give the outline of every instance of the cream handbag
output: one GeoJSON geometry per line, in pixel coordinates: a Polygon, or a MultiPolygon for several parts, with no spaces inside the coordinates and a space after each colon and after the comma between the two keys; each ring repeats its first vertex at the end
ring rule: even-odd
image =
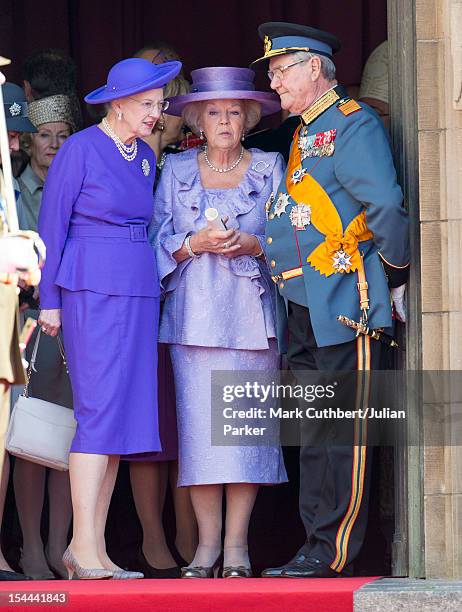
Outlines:
{"type": "MultiPolygon", "coordinates": [[[[32,371],[36,372],[35,363],[42,329],[39,328],[27,374],[27,379],[23,394],[19,397],[12,411],[6,437],[6,450],[13,455],[32,462],[54,469],[65,471],[69,469],[69,452],[76,428],[73,410],[64,407],[50,402],[28,396],[28,392],[32,371]]],[[[64,350],[60,336],[58,334],[57,339],[60,352],[66,366],[64,350]]]]}

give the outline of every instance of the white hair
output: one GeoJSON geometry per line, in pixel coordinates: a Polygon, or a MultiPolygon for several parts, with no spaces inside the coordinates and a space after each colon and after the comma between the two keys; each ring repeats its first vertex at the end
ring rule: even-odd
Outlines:
{"type": "Polygon", "coordinates": [[[303,51],[298,51],[293,54],[297,60],[307,60],[313,57],[319,58],[321,65],[321,73],[324,78],[329,81],[332,81],[336,79],[336,68],[334,63],[331,58],[322,55],[318,55],[314,53],[303,51]]]}
{"type": "MultiPolygon", "coordinates": [[[[182,115],[184,123],[192,130],[192,132],[198,135],[201,128],[201,116],[205,106],[209,101],[201,101],[197,102],[190,102],[184,107],[182,115]]],[[[244,116],[244,129],[245,134],[259,123],[261,116],[261,107],[260,103],[254,100],[238,100],[242,105],[244,116]]]]}

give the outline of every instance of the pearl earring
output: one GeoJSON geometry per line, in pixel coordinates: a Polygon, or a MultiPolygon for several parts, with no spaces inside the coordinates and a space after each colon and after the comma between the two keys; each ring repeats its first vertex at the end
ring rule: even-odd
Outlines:
{"type": "Polygon", "coordinates": [[[120,110],[117,115],[118,120],[120,121],[122,118],[122,113],[120,110]]]}
{"type": "Polygon", "coordinates": [[[205,140],[205,135],[202,129],[200,129],[200,131],[199,136],[201,140],[205,140]]]}
{"type": "Polygon", "coordinates": [[[245,132],[243,132],[241,138],[242,143],[245,139],[245,132]]]}

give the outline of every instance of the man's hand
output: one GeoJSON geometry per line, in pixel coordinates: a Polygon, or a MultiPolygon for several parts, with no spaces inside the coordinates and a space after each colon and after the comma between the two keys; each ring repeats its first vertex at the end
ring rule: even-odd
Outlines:
{"type": "Polygon", "coordinates": [[[37,285],[40,281],[40,269],[43,265],[45,258],[45,246],[36,232],[24,231],[20,231],[16,233],[11,233],[0,238],[0,273],[7,274],[15,274],[28,285],[37,285]]]}
{"type": "Polygon", "coordinates": [[[393,302],[395,309],[396,319],[404,323],[406,322],[406,314],[405,293],[406,283],[396,288],[391,288],[391,294],[393,302]]]}

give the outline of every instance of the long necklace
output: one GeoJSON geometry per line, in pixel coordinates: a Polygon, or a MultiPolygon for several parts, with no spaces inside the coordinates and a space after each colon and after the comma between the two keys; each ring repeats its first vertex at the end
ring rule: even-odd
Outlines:
{"type": "Polygon", "coordinates": [[[240,154],[236,161],[232,165],[227,168],[218,168],[211,163],[208,157],[207,153],[208,149],[207,145],[205,145],[204,150],[204,157],[207,165],[214,171],[220,173],[224,173],[232,171],[241,161],[244,155],[245,150],[242,145],[241,148],[240,154]]]}
{"type": "Polygon", "coordinates": [[[117,135],[112,129],[109,123],[105,117],[102,121],[103,128],[109,137],[113,140],[122,156],[128,161],[132,161],[136,158],[137,154],[137,139],[135,138],[134,142],[130,145],[125,145],[117,135]]]}

